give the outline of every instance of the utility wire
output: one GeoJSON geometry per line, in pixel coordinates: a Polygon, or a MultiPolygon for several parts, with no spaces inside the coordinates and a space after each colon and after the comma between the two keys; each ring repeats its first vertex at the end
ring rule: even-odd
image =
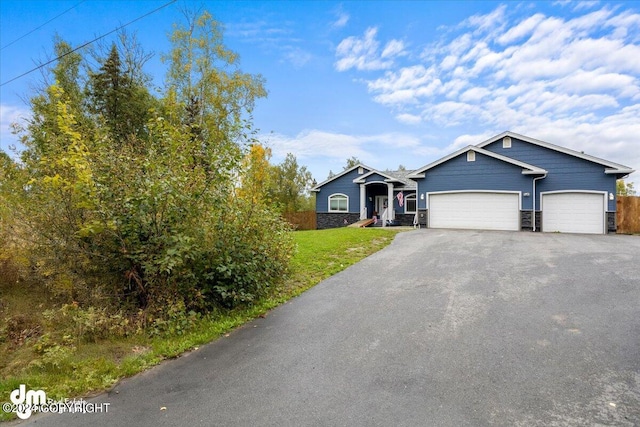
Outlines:
{"type": "Polygon", "coordinates": [[[60,59],[101,39],[113,33],[158,11],[164,8],[177,1],[178,0],[171,0],[163,5],[125,24],[118,27],[113,30],[98,37],[75,48],[49,61],[34,68],[11,79],[0,84],[0,88],[1,87],[18,79],[25,76],[50,64],[60,59]]]}
{"type": "Polygon", "coordinates": [[[83,0],[56,16],[52,18],[43,24],[32,30],[23,35],[4,46],[0,48],[0,50],[4,50],[6,48],[10,46],[27,36],[40,29],[49,23],[70,11],[86,1],[87,0],[83,0]]]}

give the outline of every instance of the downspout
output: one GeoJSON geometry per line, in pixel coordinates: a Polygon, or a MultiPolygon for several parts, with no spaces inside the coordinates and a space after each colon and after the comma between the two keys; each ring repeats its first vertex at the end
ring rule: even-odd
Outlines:
{"type": "Polygon", "coordinates": [[[547,174],[545,173],[544,175],[533,179],[533,194],[532,192],[533,200],[532,220],[532,224],[533,232],[537,231],[536,230],[536,180],[546,178],[547,174]]]}

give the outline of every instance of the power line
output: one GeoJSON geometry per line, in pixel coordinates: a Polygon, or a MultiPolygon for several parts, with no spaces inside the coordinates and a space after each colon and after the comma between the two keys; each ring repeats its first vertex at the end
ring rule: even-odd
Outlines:
{"type": "Polygon", "coordinates": [[[50,64],[60,59],[101,39],[113,33],[158,11],[164,8],[177,1],[178,0],[171,0],[163,5],[125,24],[118,27],[113,30],[98,37],[75,48],[49,61],[34,68],[11,79],[0,84],[0,88],[1,87],[16,80],[25,76],[50,64]]]}
{"type": "Polygon", "coordinates": [[[70,11],[86,1],[87,0],[83,0],[56,16],[52,18],[43,24],[32,30],[23,35],[4,46],[0,48],[0,50],[4,50],[6,48],[10,46],[27,36],[40,29],[49,23],[70,11]]]}

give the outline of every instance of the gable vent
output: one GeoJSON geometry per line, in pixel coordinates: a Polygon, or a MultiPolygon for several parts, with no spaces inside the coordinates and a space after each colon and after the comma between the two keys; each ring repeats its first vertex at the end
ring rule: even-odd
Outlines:
{"type": "Polygon", "coordinates": [[[475,152],[470,150],[471,151],[467,151],[467,162],[474,162],[475,160],[475,152]]]}
{"type": "Polygon", "coordinates": [[[506,135],[503,139],[503,148],[511,148],[511,138],[507,136],[506,135]]]}

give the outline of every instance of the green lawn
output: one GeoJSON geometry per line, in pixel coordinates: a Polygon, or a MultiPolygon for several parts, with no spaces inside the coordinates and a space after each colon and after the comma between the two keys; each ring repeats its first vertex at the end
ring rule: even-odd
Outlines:
{"type": "MultiPolygon", "coordinates": [[[[328,277],[340,271],[388,245],[399,230],[385,229],[340,228],[336,229],[292,232],[298,247],[291,264],[291,273],[282,285],[269,296],[249,307],[215,313],[198,320],[190,327],[172,335],[152,338],[145,334],[87,344],[76,344],[72,347],[61,345],[44,359],[34,349],[32,338],[26,338],[24,344],[16,346],[0,334],[0,402],[8,401],[9,393],[21,384],[26,384],[29,389],[44,389],[49,398],[58,399],[86,396],[108,389],[120,379],[143,371],[165,359],[175,357],[186,351],[192,350],[221,336],[296,296],[328,277]]],[[[39,322],[47,304],[26,296],[24,289],[8,287],[0,296],[0,318],[3,322],[19,313],[28,313],[33,322],[39,322]]],[[[13,415],[0,411],[0,420],[12,419],[13,415]]]]}

